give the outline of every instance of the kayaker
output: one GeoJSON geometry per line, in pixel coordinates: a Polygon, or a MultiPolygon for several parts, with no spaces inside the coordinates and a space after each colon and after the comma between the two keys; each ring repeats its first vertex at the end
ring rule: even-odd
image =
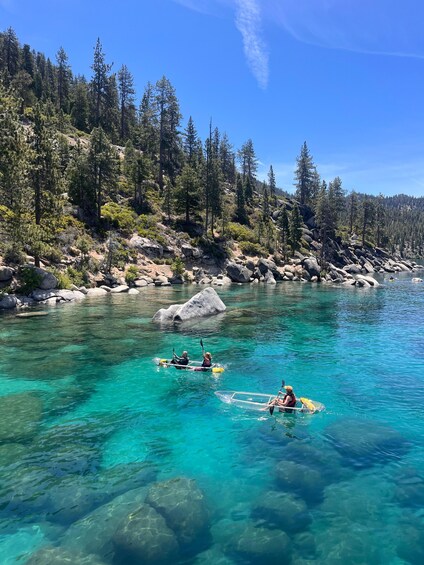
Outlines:
{"type": "Polygon", "coordinates": [[[212,357],[210,352],[206,352],[203,356],[203,361],[200,367],[196,368],[195,371],[203,371],[208,369],[212,367],[212,357]]]}
{"type": "Polygon", "coordinates": [[[293,386],[287,385],[283,387],[285,390],[285,395],[281,399],[279,395],[269,403],[269,409],[271,416],[273,413],[275,406],[278,406],[280,412],[287,412],[289,413],[294,412],[289,408],[295,407],[297,400],[293,390],[293,386]]]}
{"type": "Polygon", "coordinates": [[[183,351],[181,356],[177,356],[174,352],[173,355],[173,359],[171,360],[171,364],[174,364],[181,367],[186,366],[189,364],[188,352],[187,351],[183,351]]]}

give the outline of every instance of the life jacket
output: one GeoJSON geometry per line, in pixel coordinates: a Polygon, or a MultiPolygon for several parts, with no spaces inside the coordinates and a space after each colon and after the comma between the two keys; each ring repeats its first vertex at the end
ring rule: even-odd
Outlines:
{"type": "Polygon", "coordinates": [[[286,393],[283,399],[283,403],[288,397],[290,398],[289,402],[284,406],[288,407],[295,407],[297,401],[295,396],[293,392],[293,394],[288,394],[286,393]]]}
{"type": "Polygon", "coordinates": [[[212,364],[211,360],[205,358],[202,363],[202,367],[208,368],[212,366],[212,364]]]}

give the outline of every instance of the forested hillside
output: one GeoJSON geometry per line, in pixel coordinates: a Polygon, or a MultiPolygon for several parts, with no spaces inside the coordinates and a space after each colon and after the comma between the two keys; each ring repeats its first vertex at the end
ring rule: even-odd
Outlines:
{"type": "MultiPolygon", "coordinates": [[[[166,247],[170,240],[199,246],[214,256],[223,259],[231,256],[235,249],[247,256],[280,256],[286,259],[298,252],[315,252],[323,265],[329,258],[329,241],[348,240],[354,235],[365,246],[377,246],[411,257],[424,256],[424,198],[372,196],[346,191],[339,176],[329,181],[322,179],[305,142],[294,166],[294,195],[290,197],[291,187],[277,187],[272,165],[265,183],[257,180],[258,160],[251,138],[235,149],[226,133],[210,123],[208,138],[200,139],[191,116],[182,117],[175,89],[165,76],[147,84],[141,96],[135,93],[133,76],[124,63],[118,70],[109,63],[100,41],[95,44],[89,78],[73,74],[65,49],[60,47],[53,62],[27,44],[22,46],[11,27],[0,35],[0,252],[4,263],[18,265],[33,257],[35,264],[59,265],[63,276],[72,282],[82,282],[87,271],[110,270],[114,265],[124,269],[134,261],[127,239],[136,234],[166,247]],[[302,232],[303,221],[318,230],[321,244],[319,250],[308,250],[302,232]]],[[[173,269],[181,271],[181,257],[175,257],[173,269]]]]}

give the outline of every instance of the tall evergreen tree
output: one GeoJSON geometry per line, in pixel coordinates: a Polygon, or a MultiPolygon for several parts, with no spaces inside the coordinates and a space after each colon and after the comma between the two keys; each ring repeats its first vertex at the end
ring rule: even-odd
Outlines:
{"type": "Polygon", "coordinates": [[[289,243],[291,247],[293,256],[297,250],[299,250],[301,245],[302,229],[302,221],[299,209],[296,203],[293,208],[290,216],[289,227],[289,243]]]}
{"type": "Polygon", "coordinates": [[[275,176],[272,165],[271,165],[269,169],[268,176],[268,180],[270,195],[271,202],[274,207],[278,206],[277,205],[276,182],[275,176]]]}
{"type": "Polygon", "coordinates": [[[140,105],[139,112],[139,119],[136,146],[153,161],[159,151],[159,128],[155,104],[154,89],[150,82],[146,86],[140,105]]]}
{"type": "Polygon", "coordinates": [[[89,86],[91,107],[90,119],[91,125],[97,128],[102,125],[105,111],[107,104],[109,81],[109,75],[112,65],[106,63],[102,45],[98,37],[94,51],[94,58],[91,68],[93,72],[92,78],[89,86]]]}
{"type": "Polygon", "coordinates": [[[157,120],[159,125],[159,152],[158,175],[158,182],[161,192],[163,192],[164,184],[164,174],[168,176],[173,185],[181,164],[180,161],[181,151],[181,147],[179,135],[179,128],[181,117],[178,100],[176,96],[175,90],[168,79],[164,76],[156,83],[154,96],[157,120]]]}
{"type": "Polygon", "coordinates": [[[245,192],[247,201],[250,201],[253,194],[253,188],[255,183],[257,170],[258,162],[254,149],[252,140],[250,138],[242,147],[238,152],[238,158],[240,163],[242,176],[245,183],[249,182],[249,186],[245,192]]]}
{"type": "Polygon", "coordinates": [[[128,140],[125,147],[124,171],[128,182],[133,192],[133,201],[135,209],[139,213],[144,213],[148,211],[145,196],[144,183],[149,177],[148,158],[144,156],[142,152],[134,148],[131,140],[128,140]]]}
{"type": "Polygon", "coordinates": [[[236,181],[235,154],[232,146],[226,133],[224,133],[220,140],[219,151],[221,172],[223,180],[228,183],[233,185],[236,181]]]}
{"type": "Polygon", "coordinates": [[[71,71],[68,60],[68,57],[64,49],[61,46],[56,55],[57,71],[57,103],[58,109],[68,114],[70,105],[69,102],[70,85],[71,77],[71,71]]]}
{"type": "Polygon", "coordinates": [[[176,208],[177,212],[183,212],[185,215],[185,220],[186,224],[190,224],[190,215],[199,209],[200,199],[200,181],[197,172],[193,166],[187,163],[183,168],[181,173],[178,178],[175,192],[176,208]]]}
{"type": "Polygon", "coordinates": [[[135,113],[134,98],[135,96],[134,81],[133,77],[126,65],[122,65],[122,66],[118,73],[119,103],[120,101],[120,139],[123,141],[129,138],[135,123],[135,113]]]}
{"type": "Polygon", "coordinates": [[[72,124],[78,129],[86,132],[88,127],[89,113],[88,86],[84,77],[77,77],[74,82],[72,89],[71,114],[72,124]]]}
{"type": "Polygon", "coordinates": [[[349,216],[349,234],[352,235],[356,227],[357,222],[358,206],[358,199],[357,195],[355,191],[351,191],[348,202],[349,216]]]}
{"type": "Polygon", "coordinates": [[[237,173],[236,190],[236,219],[239,223],[244,224],[248,224],[248,219],[245,204],[245,199],[243,181],[241,175],[237,173]]]}
{"type": "Polygon", "coordinates": [[[92,130],[89,146],[87,160],[89,181],[96,201],[92,203],[94,207],[97,222],[100,223],[101,219],[101,208],[107,196],[113,195],[116,188],[119,171],[119,160],[108,138],[102,128],[96,128],[92,130]]]}
{"type": "Polygon", "coordinates": [[[375,219],[375,207],[373,201],[369,197],[365,197],[362,203],[361,209],[362,225],[362,244],[364,247],[369,235],[369,230],[373,227],[375,219]]]}
{"type": "Polygon", "coordinates": [[[42,112],[41,106],[38,102],[34,109],[34,125],[30,140],[32,151],[32,157],[30,167],[30,182],[34,197],[34,217],[35,225],[32,231],[32,240],[31,244],[36,266],[40,266],[40,255],[43,250],[43,246],[53,241],[57,228],[57,220],[61,213],[61,205],[60,196],[62,187],[61,182],[57,147],[58,149],[57,139],[53,131],[52,124],[47,122],[42,112]]]}
{"type": "Polygon", "coordinates": [[[282,205],[281,212],[278,218],[278,226],[280,230],[280,238],[282,250],[283,259],[287,260],[288,256],[288,252],[287,251],[290,237],[289,224],[289,219],[287,211],[286,205],[282,205]]]}
{"type": "Polygon", "coordinates": [[[0,60],[1,64],[1,69],[3,73],[5,84],[9,85],[11,80],[18,71],[19,69],[20,56],[19,43],[15,32],[10,26],[3,35],[2,47],[0,60]]]}
{"type": "Polygon", "coordinates": [[[199,140],[198,135],[192,118],[190,115],[184,134],[184,138],[183,145],[186,162],[193,167],[197,161],[198,156],[198,152],[199,140]]]}
{"type": "Polygon", "coordinates": [[[303,205],[312,203],[313,190],[314,184],[314,178],[315,168],[312,157],[305,141],[301,148],[300,154],[297,158],[297,167],[295,171],[296,187],[296,196],[300,203],[303,205]]]}

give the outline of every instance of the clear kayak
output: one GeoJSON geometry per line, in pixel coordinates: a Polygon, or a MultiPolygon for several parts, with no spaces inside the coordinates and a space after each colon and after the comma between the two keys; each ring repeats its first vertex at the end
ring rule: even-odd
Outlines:
{"type": "Polygon", "coordinates": [[[210,367],[202,367],[202,361],[191,361],[189,365],[178,365],[170,362],[171,360],[160,358],[156,358],[155,361],[158,366],[168,368],[170,367],[179,370],[202,372],[220,373],[224,372],[224,368],[220,365],[215,363],[210,367]]]}
{"type": "MultiPolygon", "coordinates": [[[[233,391],[216,391],[215,395],[223,402],[240,408],[257,411],[265,411],[270,408],[270,404],[276,397],[276,395],[249,392],[233,391]]],[[[284,413],[290,413],[299,412],[311,414],[322,411],[326,408],[323,404],[317,401],[308,399],[304,397],[301,397],[297,399],[296,407],[284,408],[275,405],[275,413],[283,412],[284,413]]]]}

